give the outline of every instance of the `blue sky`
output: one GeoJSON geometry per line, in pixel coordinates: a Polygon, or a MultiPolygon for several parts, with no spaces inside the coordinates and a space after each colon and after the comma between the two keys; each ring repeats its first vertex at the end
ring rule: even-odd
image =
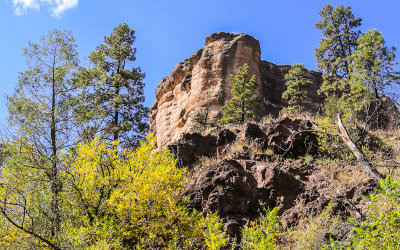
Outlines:
{"type": "Polygon", "coordinates": [[[150,106],[155,99],[154,90],[162,78],[170,74],[176,64],[188,57],[198,49],[204,47],[204,38],[209,34],[220,31],[247,33],[258,39],[261,43],[262,59],[280,64],[304,63],[307,68],[316,69],[314,50],[321,37],[320,32],[315,29],[315,24],[319,19],[318,10],[328,3],[350,5],[356,16],[363,18],[362,31],[374,28],[382,32],[388,46],[393,45],[400,49],[400,14],[400,1],[396,0],[375,1],[369,0],[338,1],[308,0],[287,0],[283,1],[269,0],[205,0],[199,1],[191,0],[113,0],[0,0],[0,28],[2,35],[0,41],[0,124],[4,124],[6,115],[5,95],[12,94],[19,72],[26,69],[25,59],[22,55],[22,51],[26,46],[28,40],[35,41],[52,28],[72,30],[76,39],[83,64],[86,58],[103,40],[104,36],[109,35],[114,27],[124,22],[136,31],[137,60],[134,65],[141,67],[146,74],[145,83],[146,106],[150,106]]]}

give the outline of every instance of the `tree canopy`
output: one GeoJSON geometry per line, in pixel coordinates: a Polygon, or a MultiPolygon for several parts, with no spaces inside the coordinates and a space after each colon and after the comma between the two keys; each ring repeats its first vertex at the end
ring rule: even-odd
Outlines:
{"type": "Polygon", "coordinates": [[[1,169],[1,180],[2,186],[0,190],[1,212],[6,221],[38,242],[45,243],[53,248],[57,248],[56,242],[63,240],[63,217],[65,216],[62,199],[63,182],[60,170],[65,167],[61,159],[63,150],[67,150],[77,138],[73,135],[72,120],[72,111],[68,105],[70,93],[73,89],[72,82],[78,63],[75,40],[70,32],[66,31],[52,30],[42,37],[39,44],[30,42],[24,52],[26,58],[28,69],[20,73],[14,96],[8,97],[9,121],[14,132],[9,143],[4,146],[8,156],[1,169]]]}

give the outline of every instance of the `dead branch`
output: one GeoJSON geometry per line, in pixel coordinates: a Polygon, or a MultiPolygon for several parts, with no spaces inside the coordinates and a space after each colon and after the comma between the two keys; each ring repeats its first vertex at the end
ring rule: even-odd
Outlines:
{"type": "Polygon", "coordinates": [[[353,153],[364,168],[372,177],[378,181],[385,178],[385,175],[382,174],[376,170],[376,169],[368,160],[364,155],[360,149],[354,144],[343,125],[339,114],[338,113],[337,117],[340,134],[339,134],[347,146],[353,153]]]}

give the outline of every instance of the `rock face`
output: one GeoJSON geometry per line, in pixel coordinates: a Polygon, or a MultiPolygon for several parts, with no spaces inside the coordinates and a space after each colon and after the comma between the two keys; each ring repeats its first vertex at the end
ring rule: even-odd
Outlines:
{"type": "MultiPolygon", "coordinates": [[[[285,89],[284,76],[291,67],[287,65],[278,65],[262,60],[259,42],[254,38],[245,34],[219,32],[206,37],[206,47],[195,52],[192,56],[176,65],[171,75],[164,78],[155,90],[156,100],[151,108],[150,123],[150,130],[156,135],[158,146],[162,148],[169,144],[177,141],[183,133],[189,132],[194,125],[193,118],[199,111],[199,107],[206,107],[210,108],[209,119],[215,122],[221,117],[221,107],[231,95],[229,80],[231,74],[236,74],[239,67],[246,63],[250,66],[250,75],[256,75],[259,86],[255,95],[261,98],[258,109],[260,117],[270,114],[277,114],[286,103],[280,96],[285,89]]],[[[309,87],[304,107],[311,112],[318,112],[320,105],[320,98],[317,93],[321,80],[321,73],[309,71],[309,76],[313,82],[309,87]]]]}
{"type": "Polygon", "coordinates": [[[373,101],[366,109],[367,109],[364,115],[363,119],[368,126],[373,129],[385,129],[383,130],[392,129],[396,129],[400,127],[400,112],[396,104],[393,100],[385,96],[373,101]]]}
{"type": "Polygon", "coordinates": [[[287,117],[267,125],[264,129],[267,138],[267,143],[268,147],[278,154],[291,153],[295,155],[302,155],[306,153],[312,154],[316,152],[318,146],[317,141],[316,135],[312,132],[312,125],[310,121],[299,119],[291,119],[287,117]]]}
{"type": "MultiPolygon", "coordinates": [[[[244,142],[249,141],[256,142],[263,150],[267,149],[271,149],[275,155],[280,155],[289,154],[293,156],[298,156],[306,154],[312,154],[316,153],[318,140],[313,132],[311,132],[312,126],[308,120],[284,118],[269,124],[261,128],[257,125],[252,123],[244,123],[241,127],[234,130],[234,132],[227,129],[223,129],[219,131],[217,136],[209,135],[204,136],[198,133],[184,133],[179,140],[168,145],[167,148],[177,156],[179,166],[191,166],[204,156],[209,157],[217,157],[219,160],[225,149],[229,149],[229,146],[236,141],[244,142]]],[[[239,154],[236,158],[249,159],[266,158],[262,155],[253,155],[239,154]]]]}
{"type": "Polygon", "coordinates": [[[179,141],[168,145],[168,149],[177,157],[178,161],[178,166],[184,167],[185,166],[189,166],[196,162],[200,157],[204,156],[208,157],[216,155],[216,146],[217,138],[211,135],[203,136],[197,133],[190,134],[185,134],[181,137],[179,141]]]}
{"type": "Polygon", "coordinates": [[[253,161],[239,160],[224,160],[224,161],[204,169],[187,189],[185,195],[189,197],[191,201],[189,207],[205,212],[218,212],[224,223],[224,231],[234,237],[240,237],[239,231],[241,226],[245,224],[247,220],[251,220],[258,217],[260,211],[265,208],[278,206],[284,211],[292,207],[297,196],[303,189],[303,184],[289,173],[275,166],[271,163],[262,163],[253,161]]]}
{"type": "Polygon", "coordinates": [[[354,166],[328,171],[323,168],[319,169],[313,165],[300,164],[295,162],[286,162],[276,163],[247,160],[230,160],[222,161],[213,165],[199,169],[190,182],[184,194],[190,198],[188,207],[205,213],[218,212],[223,223],[223,230],[233,237],[240,238],[240,228],[249,220],[255,220],[264,209],[278,207],[284,227],[293,226],[302,218],[318,214],[329,204],[333,204],[333,212],[348,217],[350,212],[360,213],[363,209],[362,197],[370,194],[376,186],[376,182],[368,177],[347,179],[345,184],[341,184],[340,180],[345,177],[353,177],[359,175],[361,171],[360,167],[354,166]]]}

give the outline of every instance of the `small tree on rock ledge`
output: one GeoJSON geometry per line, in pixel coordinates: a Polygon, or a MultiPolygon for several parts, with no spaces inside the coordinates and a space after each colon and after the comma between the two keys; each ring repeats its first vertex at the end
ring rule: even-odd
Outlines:
{"type": "Polygon", "coordinates": [[[249,72],[250,68],[246,63],[241,67],[239,67],[238,71],[235,77],[232,74],[230,77],[230,82],[232,94],[232,98],[226,102],[222,108],[223,113],[223,117],[218,121],[219,124],[223,124],[234,123],[242,124],[249,118],[253,117],[256,101],[253,97],[254,94],[258,85],[255,74],[250,79],[249,72]]]}

